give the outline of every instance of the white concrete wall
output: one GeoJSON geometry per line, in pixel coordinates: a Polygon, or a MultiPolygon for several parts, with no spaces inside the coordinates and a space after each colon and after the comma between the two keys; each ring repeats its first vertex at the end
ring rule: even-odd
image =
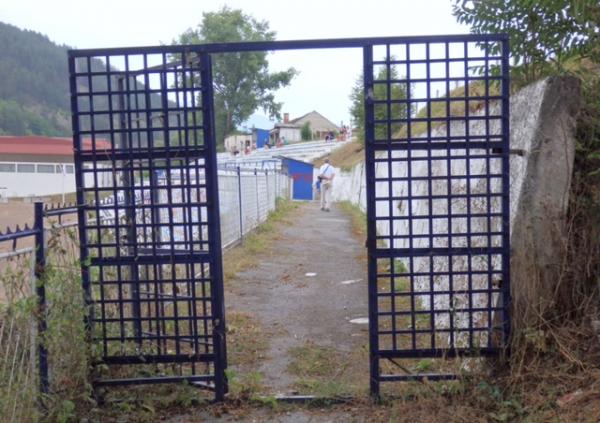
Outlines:
{"type": "MultiPolygon", "coordinates": [[[[511,148],[523,150],[525,155],[510,155],[510,230],[512,235],[530,160],[531,154],[538,149],[540,144],[539,127],[540,114],[543,109],[548,79],[530,85],[511,98],[511,110],[518,110],[510,118],[511,148]]],[[[422,234],[423,238],[414,240],[411,246],[407,239],[395,239],[391,248],[415,248],[448,247],[467,247],[467,238],[462,236],[437,236],[433,238],[433,245],[429,245],[429,205],[427,200],[414,199],[401,201],[392,200],[391,217],[413,217],[412,235],[422,234]]],[[[332,196],[334,201],[348,200],[366,211],[366,189],[365,166],[363,162],[350,171],[341,173],[337,176],[333,187],[332,196]]],[[[493,197],[488,206],[485,198],[473,199],[468,206],[466,199],[453,199],[450,204],[445,200],[431,203],[431,213],[446,215],[451,210],[453,214],[487,213],[489,207],[491,212],[501,213],[501,197],[493,197]]],[[[466,179],[467,169],[465,160],[453,161],[449,170],[446,160],[438,160],[432,163],[431,172],[433,176],[463,175],[464,179],[453,180],[449,187],[451,193],[467,193],[466,179]]],[[[377,163],[375,167],[376,178],[399,177],[407,177],[406,151],[395,151],[391,153],[392,159],[401,159],[388,166],[387,162],[377,163]]],[[[485,159],[470,159],[469,176],[484,175],[490,172],[501,174],[501,161],[499,156],[489,162],[485,159]]],[[[408,234],[407,220],[396,220],[390,225],[390,220],[380,220],[377,225],[378,234],[400,236],[408,234]]],[[[501,257],[497,255],[488,263],[484,256],[471,263],[471,270],[491,270],[494,279],[501,280],[501,257]]],[[[483,177],[470,183],[470,193],[501,193],[502,181],[500,177],[491,178],[489,190],[483,177]]],[[[454,295],[454,304],[449,304],[451,298],[447,295],[434,295],[434,309],[462,308],[468,306],[469,297],[454,295]]],[[[453,272],[470,271],[465,255],[454,258],[452,263],[445,263],[441,260],[433,266],[434,271],[445,272],[451,266],[453,272]]],[[[424,159],[414,161],[411,170],[413,176],[424,176],[428,175],[427,160],[427,151],[413,151],[411,157],[424,159]]],[[[492,236],[490,246],[486,235],[472,238],[472,247],[501,247],[501,236],[492,236]]],[[[407,197],[409,193],[407,183],[395,182],[391,184],[392,197],[407,197]]],[[[487,218],[475,218],[470,221],[470,232],[487,232],[487,218]]],[[[433,234],[449,233],[448,219],[433,219],[433,234]]],[[[414,277],[416,291],[429,291],[431,280],[430,276],[414,277]]],[[[452,218],[452,234],[467,232],[467,219],[452,218]]],[[[485,134],[486,128],[484,120],[470,122],[469,135],[485,134]]],[[[413,272],[429,272],[429,258],[413,260],[413,272]]],[[[429,183],[414,183],[411,196],[428,195],[429,183]]],[[[390,202],[386,200],[376,203],[377,216],[389,216],[390,202]]],[[[454,327],[467,327],[469,321],[467,313],[455,313],[454,327]]],[[[457,121],[450,126],[452,136],[465,135],[465,122],[457,121]]],[[[432,193],[442,193],[446,188],[447,178],[431,182],[432,193]]],[[[388,196],[390,185],[386,182],[376,182],[376,196],[388,196]]],[[[496,233],[502,230],[501,217],[490,219],[490,229],[496,233]]],[[[481,282],[473,276],[471,289],[486,289],[488,281],[485,277],[481,282]]],[[[501,128],[499,120],[490,120],[489,134],[500,134],[501,128]]],[[[448,290],[447,277],[435,280],[434,290],[448,290]]],[[[468,280],[454,277],[454,290],[467,289],[468,280]]],[[[473,295],[473,306],[487,307],[487,299],[473,295]]],[[[446,137],[446,128],[442,127],[432,131],[432,137],[446,137]]],[[[490,115],[498,115],[501,105],[497,103],[490,106],[490,115]]],[[[430,309],[429,296],[422,296],[420,300],[424,308],[430,309]]],[[[432,151],[432,159],[446,155],[446,150],[432,151]]],[[[436,327],[448,327],[448,319],[440,319],[436,327]]],[[[450,154],[464,155],[464,151],[453,149],[450,154]]],[[[555,133],[544,136],[560,137],[565,134],[555,133]]],[[[478,150],[470,150],[470,156],[478,154],[478,150]]],[[[401,259],[408,269],[409,260],[401,259]]],[[[497,294],[492,300],[492,304],[497,304],[497,294]]],[[[558,157],[561,163],[568,157],[558,157]]],[[[552,162],[545,165],[553,168],[552,162]]]]}
{"type": "MultiPolygon", "coordinates": [[[[14,165],[16,172],[0,172],[0,197],[6,198],[19,197],[34,197],[76,192],[75,176],[73,172],[73,163],[43,163],[21,162],[1,162],[2,165],[10,164],[14,165]],[[36,172],[18,172],[19,165],[34,166],[36,172]],[[54,166],[54,173],[42,172],[45,166],[54,166]],[[65,166],[65,172],[62,172],[61,168],[57,168],[57,166],[65,166]]],[[[100,186],[108,186],[112,177],[112,172],[108,170],[105,172],[99,172],[97,176],[98,180],[100,186]]],[[[90,174],[86,174],[86,186],[93,186],[93,176],[90,174]]],[[[101,169],[103,165],[97,166],[101,169]]]]}
{"type": "MultiPolygon", "coordinates": [[[[73,173],[63,173],[60,168],[55,167],[60,164],[52,163],[46,163],[2,162],[2,165],[10,164],[14,167],[15,172],[0,172],[0,197],[18,197],[41,196],[63,193],[75,192],[75,178],[73,173]],[[29,166],[34,166],[37,172],[17,172],[17,167],[19,164],[29,166]],[[54,167],[54,173],[39,172],[38,165],[54,167]]],[[[73,170],[73,163],[62,165],[70,166],[69,170],[73,170]]]]}
{"type": "Polygon", "coordinates": [[[296,142],[301,141],[301,134],[299,129],[295,128],[289,128],[281,127],[280,129],[279,127],[280,134],[280,138],[284,138],[288,142],[296,142]]]}

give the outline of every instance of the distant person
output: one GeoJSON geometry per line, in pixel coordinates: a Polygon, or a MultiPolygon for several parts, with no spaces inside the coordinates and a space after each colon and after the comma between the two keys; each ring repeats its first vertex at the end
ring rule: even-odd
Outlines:
{"type": "Polygon", "coordinates": [[[319,170],[318,179],[320,183],[320,201],[321,211],[330,212],[331,194],[333,180],[335,176],[335,168],[331,166],[330,162],[328,158],[326,158],[324,163],[319,170]]]}

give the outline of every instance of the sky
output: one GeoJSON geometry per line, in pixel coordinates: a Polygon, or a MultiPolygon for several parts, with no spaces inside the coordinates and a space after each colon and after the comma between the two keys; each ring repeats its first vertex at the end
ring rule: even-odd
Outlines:
{"type": "MultiPolygon", "coordinates": [[[[452,0],[227,0],[173,0],[165,1],[147,0],[143,1],[133,0],[0,0],[0,21],[47,35],[54,42],[77,48],[92,48],[146,46],[169,44],[188,28],[196,27],[202,21],[202,13],[216,11],[225,6],[241,10],[257,19],[267,21],[279,40],[453,34],[469,33],[467,26],[459,25],[451,14],[452,0]]],[[[293,119],[315,109],[337,124],[349,122],[350,91],[362,69],[362,53],[360,49],[281,51],[269,54],[270,70],[277,71],[293,66],[300,72],[290,86],[276,92],[276,100],[283,103],[282,112],[288,112],[293,119]]]]}

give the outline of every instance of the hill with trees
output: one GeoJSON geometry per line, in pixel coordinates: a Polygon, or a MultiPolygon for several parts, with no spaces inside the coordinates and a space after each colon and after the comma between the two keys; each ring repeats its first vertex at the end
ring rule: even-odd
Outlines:
{"type": "MultiPolygon", "coordinates": [[[[46,36],[34,31],[20,29],[14,26],[0,22],[0,43],[3,47],[3,53],[0,57],[0,127],[0,135],[23,135],[68,136],[72,135],[71,120],[68,61],[67,51],[70,47],[53,43],[46,36]]],[[[92,59],[91,63],[92,71],[105,71],[105,65],[98,59],[92,59]]],[[[106,90],[106,80],[95,81],[97,90],[106,90]]],[[[108,127],[106,115],[96,117],[101,126],[108,127]]],[[[105,99],[98,99],[96,105],[106,111],[105,99]]],[[[160,104],[160,94],[151,94],[155,103],[160,104]]],[[[144,85],[136,80],[136,89],[142,90],[144,85]]],[[[87,85],[85,81],[79,80],[78,84],[87,85]]]]}
{"type": "Polygon", "coordinates": [[[0,22],[0,43],[3,53],[0,57],[0,126],[0,135],[26,135],[31,134],[53,136],[69,136],[71,131],[69,100],[67,56],[67,46],[55,44],[42,34],[33,31],[23,30],[11,25],[0,22]]]}

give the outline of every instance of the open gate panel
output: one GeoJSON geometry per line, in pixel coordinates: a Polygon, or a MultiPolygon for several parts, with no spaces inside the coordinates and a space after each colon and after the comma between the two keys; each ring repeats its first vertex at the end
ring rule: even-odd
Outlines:
{"type": "Polygon", "coordinates": [[[506,39],[475,38],[393,43],[365,47],[364,54],[368,206],[371,373],[371,392],[379,393],[379,381],[434,379],[450,379],[455,376],[444,363],[406,363],[397,360],[497,355],[506,347],[509,330],[509,285],[508,72],[506,39]]]}
{"type": "Polygon", "coordinates": [[[215,149],[212,125],[212,82],[209,56],[190,52],[159,51],[155,53],[107,50],[90,52],[70,51],[70,66],[76,175],[78,196],[83,283],[89,308],[88,327],[97,362],[108,366],[108,372],[97,366],[95,386],[184,381],[200,383],[222,395],[224,390],[224,326],[215,149]]]}

